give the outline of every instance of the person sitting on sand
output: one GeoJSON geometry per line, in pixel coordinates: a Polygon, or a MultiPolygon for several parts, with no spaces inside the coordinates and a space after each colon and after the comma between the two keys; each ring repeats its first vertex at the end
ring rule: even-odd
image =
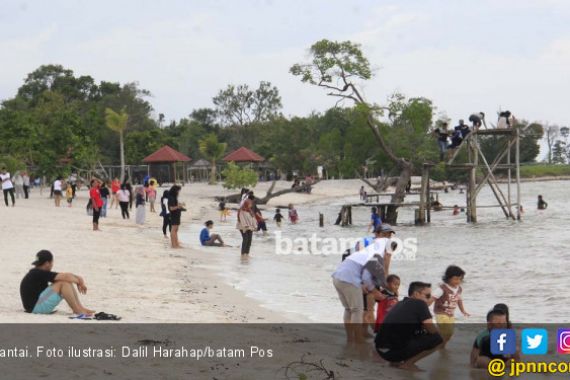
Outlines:
{"type": "Polygon", "coordinates": [[[538,199],[537,208],[540,210],[544,210],[548,207],[548,203],[543,200],[543,196],[542,195],[538,195],[538,199]]]}
{"type": "Polygon", "coordinates": [[[508,322],[507,315],[503,309],[494,308],[490,311],[489,311],[486,318],[487,322],[487,328],[484,332],[479,333],[474,342],[471,354],[470,355],[470,363],[473,368],[487,368],[490,361],[494,359],[499,359],[506,362],[507,357],[503,355],[495,355],[491,353],[490,346],[490,331],[494,329],[505,329],[509,327],[508,322]]]}
{"type": "Polygon", "coordinates": [[[20,293],[23,306],[26,312],[37,314],[49,314],[53,313],[58,304],[64,299],[78,318],[89,318],[96,312],[83,306],[80,301],[77,293],[73,286],[75,284],[80,294],[86,294],[87,288],[83,278],[77,275],[70,273],[61,273],[53,272],[54,259],[52,253],[46,250],[41,250],[36,255],[36,260],[31,264],[34,266],[25,276],[22,280],[20,286],[20,293]]]}
{"type": "Polygon", "coordinates": [[[205,221],[205,226],[202,230],[200,234],[200,241],[202,246],[215,246],[222,247],[225,245],[223,239],[217,234],[212,234],[211,236],[209,231],[213,228],[214,224],[212,220],[205,221]]]}
{"type": "Polygon", "coordinates": [[[431,296],[431,284],[417,281],[410,283],[408,291],[408,297],[396,304],[386,316],[375,338],[376,349],[380,356],[392,365],[402,369],[417,370],[416,362],[434,352],[442,344],[443,340],[436,326],[433,322],[428,306],[431,296]]]}

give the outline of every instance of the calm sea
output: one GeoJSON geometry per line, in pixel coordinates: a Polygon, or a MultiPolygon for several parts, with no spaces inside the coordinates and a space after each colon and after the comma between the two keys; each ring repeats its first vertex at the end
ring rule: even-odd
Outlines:
{"type": "MultiPolygon", "coordinates": [[[[400,295],[405,295],[409,282],[418,280],[438,284],[446,267],[451,264],[459,265],[467,272],[463,288],[464,305],[472,318],[466,319],[458,315],[458,321],[482,322],[488,310],[498,302],[509,304],[513,321],[534,323],[543,322],[568,322],[570,295],[567,289],[570,266],[570,205],[568,201],[570,193],[570,182],[555,181],[526,183],[521,184],[524,212],[522,222],[506,220],[499,208],[483,208],[478,210],[479,224],[466,224],[465,213],[453,217],[451,210],[432,213],[432,224],[424,227],[413,227],[413,209],[400,210],[397,237],[407,243],[404,250],[392,264],[391,272],[399,275],[402,281],[400,295]],[[536,197],[541,193],[550,206],[545,212],[536,210],[536,197]]],[[[365,236],[369,219],[369,208],[358,208],[353,211],[353,227],[345,228],[333,225],[342,203],[359,201],[357,196],[299,206],[300,225],[284,223],[280,231],[271,220],[268,224],[269,237],[255,236],[250,259],[244,263],[240,258],[239,249],[200,248],[204,254],[215,256],[212,265],[225,282],[243,291],[266,307],[281,313],[287,318],[301,321],[328,322],[342,322],[342,309],[331,281],[331,274],[341,260],[342,246],[336,244],[340,238],[357,239],[365,236]],[[304,246],[300,239],[332,238],[311,247],[310,243],[304,246]],[[325,228],[318,227],[318,212],[325,214],[325,228]],[[290,240],[294,248],[292,253],[285,254],[286,240],[290,240]],[[275,234],[278,230],[281,235],[279,239],[275,234]]],[[[239,245],[242,239],[235,227],[235,213],[231,222],[216,225],[216,231],[222,234],[230,244],[239,245]]],[[[455,191],[439,194],[440,201],[446,206],[465,205],[465,195],[455,191]]],[[[198,249],[197,238],[201,225],[185,226],[182,239],[198,249]]],[[[497,204],[490,190],[484,187],[478,198],[478,205],[497,204]]],[[[272,220],[274,209],[268,208],[264,215],[272,220]]],[[[417,196],[410,196],[407,201],[417,200],[417,196]]]]}

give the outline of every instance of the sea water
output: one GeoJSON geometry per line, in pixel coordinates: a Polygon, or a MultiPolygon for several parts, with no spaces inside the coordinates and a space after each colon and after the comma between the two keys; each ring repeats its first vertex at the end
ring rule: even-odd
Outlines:
{"type": "MultiPolygon", "coordinates": [[[[487,311],[496,303],[506,303],[510,308],[513,321],[534,323],[565,322],[570,312],[570,294],[567,289],[570,257],[570,228],[569,182],[553,181],[549,182],[531,182],[521,184],[522,221],[507,220],[500,208],[478,208],[478,224],[467,224],[465,212],[453,217],[451,209],[431,213],[431,224],[421,227],[413,226],[413,208],[400,209],[396,236],[408,247],[392,262],[390,270],[401,278],[400,296],[406,295],[408,284],[412,281],[425,281],[437,286],[447,266],[453,264],[458,265],[466,271],[463,294],[465,308],[472,315],[468,320],[457,313],[459,322],[483,322],[487,311]],[[536,210],[537,194],[542,194],[549,205],[548,210],[536,210]]],[[[324,253],[323,244],[314,246],[301,244],[301,239],[332,238],[358,239],[366,236],[370,215],[369,207],[353,208],[353,227],[334,226],[334,222],[343,203],[358,202],[358,195],[298,206],[300,221],[296,226],[285,221],[279,230],[272,220],[274,208],[265,208],[264,215],[268,220],[268,236],[254,235],[250,258],[245,261],[240,259],[239,248],[200,248],[197,239],[201,225],[186,226],[182,235],[184,241],[215,258],[211,265],[226,283],[242,291],[266,307],[283,314],[285,319],[328,323],[342,321],[343,310],[332,283],[331,275],[341,260],[342,249],[331,252],[333,241],[329,240],[324,253]],[[283,241],[288,239],[296,243],[293,251],[286,254],[283,241]],[[322,229],[318,225],[319,211],[325,215],[325,225],[322,229]]],[[[216,232],[221,233],[229,244],[240,246],[241,237],[235,226],[235,213],[228,223],[216,223],[216,232]]],[[[465,206],[465,195],[456,190],[448,193],[439,192],[439,201],[445,206],[465,206]]],[[[485,186],[478,197],[478,205],[497,205],[496,201],[490,189],[485,186]]],[[[409,195],[405,202],[418,201],[418,195],[409,195]]],[[[517,187],[512,186],[512,203],[516,202],[515,191],[517,187]]],[[[506,197],[508,186],[500,185],[506,197]]]]}

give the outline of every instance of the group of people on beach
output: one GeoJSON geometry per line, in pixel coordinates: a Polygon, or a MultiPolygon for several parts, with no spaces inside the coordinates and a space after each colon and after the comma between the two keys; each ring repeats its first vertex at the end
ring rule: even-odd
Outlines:
{"type": "MultiPolygon", "coordinates": [[[[403,369],[418,370],[415,363],[439,349],[444,349],[454,334],[455,315],[457,308],[466,317],[470,316],[463,303],[463,290],[461,286],[466,274],[459,266],[451,265],[446,268],[441,282],[433,290],[431,283],[420,281],[411,281],[408,288],[407,297],[399,300],[400,277],[391,272],[392,255],[397,251],[397,243],[391,239],[396,232],[392,227],[382,222],[377,214],[377,210],[373,209],[369,231],[373,228],[374,236],[365,238],[358,242],[354,248],[347,250],[332,276],[332,281],[344,310],[343,318],[349,346],[366,343],[366,337],[370,337],[371,327],[375,334],[374,345],[379,355],[393,366],[403,369]],[[429,309],[433,304],[433,314],[429,309]]],[[[503,304],[497,304],[487,314],[487,328],[476,337],[471,353],[470,362],[473,368],[486,368],[490,360],[497,359],[508,360],[507,356],[493,355],[490,350],[489,331],[494,328],[506,328],[510,324],[508,307],[503,304]]]]}
{"type": "Polygon", "coordinates": [[[21,172],[17,171],[12,177],[9,171],[3,166],[0,170],[0,180],[6,207],[9,207],[9,202],[8,197],[10,197],[12,207],[15,207],[15,199],[21,198],[24,199],[28,199],[31,182],[30,178],[26,171],[21,172]]]}

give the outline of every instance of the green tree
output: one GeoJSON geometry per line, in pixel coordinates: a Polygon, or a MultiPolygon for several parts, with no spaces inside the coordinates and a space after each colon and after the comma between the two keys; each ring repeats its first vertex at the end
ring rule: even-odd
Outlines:
{"type": "Polygon", "coordinates": [[[566,146],[565,142],[559,139],[560,140],[556,140],[552,149],[552,163],[557,164],[565,164],[566,162],[566,146]]]}
{"type": "Polygon", "coordinates": [[[227,144],[218,142],[218,138],[214,133],[208,135],[203,139],[199,141],[199,149],[201,154],[207,159],[211,162],[211,171],[209,184],[216,184],[216,163],[219,159],[223,157],[227,147],[227,144]]]}
{"type": "Polygon", "coordinates": [[[227,132],[235,142],[231,146],[238,146],[245,145],[251,147],[255,145],[257,135],[254,129],[255,126],[263,125],[279,116],[279,112],[282,107],[281,100],[278,89],[269,82],[262,81],[257,89],[250,89],[248,85],[244,84],[236,86],[231,84],[225,89],[219,91],[218,95],[213,98],[213,102],[216,107],[216,112],[223,125],[229,127],[227,132]]]}
{"type": "Polygon", "coordinates": [[[109,108],[105,108],[105,116],[106,126],[119,134],[121,173],[120,181],[123,182],[125,175],[125,164],[124,141],[124,132],[127,126],[129,115],[123,110],[118,113],[113,110],[109,108]]]}
{"type": "MultiPolygon", "coordinates": [[[[365,100],[357,86],[357,81],[363,81],[371,79],[372,73],[369,62],[362,52],[359,45],[348,41],[340,42],[323,39],[312,45],[310,49],[312,61],[308,63],[294,64],[290,69],[291,74],[300,77],[302,82],[318,86],[328,91],[327,95],[337,97],[340,101],[347,100],[353,102],[361,110],[367,113],[367,123],[378,145],[386,155],[400,170],[400,177],[397,183],[395,193],[392,197],[392,203],[401,203],[405,196],[405,189],[412,173],[413,164],[409,157],[401,157],[397,156],[391,146],[392,141],[387,141],[382,130],[383,125],[378,122],[378,116],[381,116],[383,108],[372,105],[365,100]]],[[[396,208],[388,209],[387,220],[394,223],[397,217],[396,208]]]]}
{"type": "Polygon", "coordinates": [[[249,168],[245,167],[240,167],[233,162],[229,162],[226,168],[221,172],[224,178],[224,182],[223,187],[230,189],[235,189],[247,187],[255,187],[257,183],[258,179],[257,173],[253,170],[249,168]]]}

